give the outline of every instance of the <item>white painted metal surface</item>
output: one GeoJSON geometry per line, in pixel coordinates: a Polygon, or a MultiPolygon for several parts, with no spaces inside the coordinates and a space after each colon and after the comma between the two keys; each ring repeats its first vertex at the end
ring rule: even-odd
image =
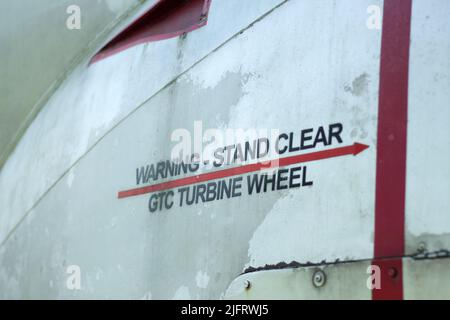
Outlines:
{"type": "MultiPolygon", "coordinates": [[[[230,298],[370,298],[371,292],[366,286],[368,262],[326,265],[327,286],[318,290],[311,286],[312,267],[291,270],[263,271],[239,275],[248,268],[259,268],[293,262],[318,264],[373,259],[376,152],[381,30],[367,28],[367,8],[371,5],[383,6],[383,1],[352,1],[266,0],[262,1],[212,0],[207,26],[181,37],[136,46],[90,66],[87,57],[60,86],[33,122],[0,172],[0,298],[230,298]],[[255,194],[207,203],[148,212],[150,194],[118,199],[117,192],[136,187],[136,168],[168,159],[176,142],[170,140],[172,132],[183,127],[193,133],[196,121],[201,121],[203,129],[265,129],[288,133],[338,123],[342,124],[341,143],[335,141],[331,147],[349,146],[356,142],[370,146],[359,154],[320,160],[305,164],[311,186],[255,194]],[[82,274],[80,291],[67,289],[67,268],[70,264],[79,266],[82,274]],[[252,287],[250,297],[240,284],[247,278],[264,288],[252,287]]],[[[430,252],[450,248],[448,211],[450,144],[448,103],[450,99],[449,31],[450,4],[444,0],[414,0],[413,5],[410,64],[406,214],[406,255],[414,254],[422,241],[430,252]]],[[[422,277],[428,261],[412,262],[406,258],[404,266],[405,297],[448,297],[448,286],[431,293],[435,278],[422,277]],[[427,289],[419,294],[419,285],[427,289]]],[[[447,259],[429,265],[438,270],[446,269],[447,259]]],[[[320,144],[312,152],[331,148],[320,144]]],[[[244,174],[243,191],[248,187],[244,174]]],[[[210,172],[209,168],[202,168],[199,173],[210,172]]]]}
{"type": "Polygon", "coordinates": [[[406,221],[407,232],[406,239],[407,250],[409,254],[414,252],[420,242],[426,242],[428,251],[435,251],[448,248],[450,237],[449,233],[450,219],[448,214],[450,206],[450,199],[446,195],[450,189],[450,169],[448,165],[450,158],[449,148],[450,144],[450,111],[447,106],[450,96],[450,61],[444,57],[450,55],[450,44],[448,35],[450,27],[445,18],[450,14],[449,4],[435,1],[414,1],[411,40],[409,104],[409,118],[407,154],[407,166],[406,221]]]}
{"type": "MultiPolygon", "coordinates": [[[[304,267],[262,271],[244,274],[235,279],[227,290],[224,299],[255,300],[281,299],[324,300],[343,299],[356,300],[371,299],[371,291],[367,289],[368,271],[372,261],[362,261],[316,267],[304,267]],[[323,271],[326,277],[325,283],[320,288],[314,285],[313,278],[318,270],[323,271]]],[[[415,260],[410,258],[404,258],[403,263],[404,298],[418,300],[425,299],[450,299],[449,267],[450,259],[415,260]]]]}
{"type": "Polygon", "coordinates": [[[89,50],[110,33],[115,24],[124,19],[128,14],[133,13],[141,2],[137,0],[100,0],[96,1],[86,0],[16,0],[2,2],[2,10],[0,20],[0,56],[3,62],[0,67],[0,167],[4,164],[25,131],[49,98],[74,67],[80,62],[89,50]],[[72,15],[74,6],[80,10],[80,29],[69,29],[66,24],[72,15]]]}

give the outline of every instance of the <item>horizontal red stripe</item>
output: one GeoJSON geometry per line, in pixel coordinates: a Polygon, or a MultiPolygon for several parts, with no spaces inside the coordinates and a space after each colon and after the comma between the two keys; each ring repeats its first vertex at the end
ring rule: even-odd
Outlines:
{"type": "Polygon", "coordinates": [[[353,145],[315,152],[272,160],[267,163],[258,163],[245,165],[237,167],[202,174],[148,186],[118,192],[118,199],[123,198],[140,195],[163,190],[184,186],[207,181],[217,179],[229,177],[271,168],[286,166],[297,163],[314,161],[329,158],[353,154],[356,155],[368,148],[368,146],[360,143],[354,143],[353,145]]]}

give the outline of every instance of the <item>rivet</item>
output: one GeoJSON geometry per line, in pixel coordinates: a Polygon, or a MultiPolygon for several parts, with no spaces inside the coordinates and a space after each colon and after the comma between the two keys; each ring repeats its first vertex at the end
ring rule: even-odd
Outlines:
{"type": "Polygon", "coordinates": [[[251,288],[251,282],[248,280],[246,280],[244,284],[245,285],[245,289],[248,290],[251,288]]]}
{"type": "Polygon", "coordinates": [[[312,281],[314,286],[318,288],[318,287],[322,287],[325,283],[326,281],[326,277],[325,273],[321,270],[317,270],[313,275],[312,281]]]}
{"type": "Polygon", "coordinates": [[[389,267],[388,273],[389,277],[394,278],[396,278],[398,273],[397,269],[395,267],[391,267],[390,269],[389,267]]]}

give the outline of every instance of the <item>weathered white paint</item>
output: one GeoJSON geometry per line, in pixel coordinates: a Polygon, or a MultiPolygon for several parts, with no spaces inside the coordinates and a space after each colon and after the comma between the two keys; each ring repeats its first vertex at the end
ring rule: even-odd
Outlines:
{"type": "MultiPolygon", "coordinates": [[[[0,174],[0,298],[220,298],[233,280],[247,267],[262,267],[283,262],[329,262],[373,258],[373,237],[378,81],[381,31],[366,28],[367,7],[375,1],[289,1],[280,5],[281,1],[212,1],[208,25],[183,37],[137,46],[88,67],[85,59],[55,93],[28,130],[0,174]],[[117,200],[117,191],[135,187],[135,167],[171,158],[170,134],[177,128],[193,129],[195,120],[202,120],[204,128],[236,129],[259,128],[287,132],[339,122],[344,124],[343,145],[361,142],[371,147],[359,155],[308,163],[308,176],[315,184],[311,187],[242,197],[149,214],[147,195],[117,200]],[[65,286],[68,265],[80,265],[82,290],[68,290],[65,286]]],[[[434,135],[435,148],[442,148],[440,155],[430,161],[429,129],[438,128],[446,132],[449,75],[445,12],[449,5],[433,0],[428,7],[427,1],[414,1],[412,47],[407,184],[407,242],[409,253],[414,252],[419,240],[426,240],[429,249],[449,248],[450,239],[445,236],[450,224],[443,215],[448,209],[447,199],[439,202],[437,196],[449,194],[449,182],[437,175],[446,173],[444,165],[448,162],[448,135],[434,135]],[[435,196],[418,197],[434,188],[431,179],[440,183],[435,196]],[[423,111],[430,100],[436,108],[436,114],[423,111]],[[422,27],[427,16],[435,22],[422,27]],[[421,171],[424,164],[432,171],[421,171]]],[[[306,284],[312,269],[300,269],[281,277],[278,287],[283,296],[330,298],[335,297],[364,298],[370,296],[370,290],[345,291],[347,286],[366,278],[366,263],[362,261],[357,269],[345,264],[325,267],[330,273],[328,293],[316,294],[309,291],[283,291],[293,277],[306,284]]],[[[260,273],[251,273],[242,277],[260,277],[260,273]]]]}
{"type": "MultiPolygon", "coordinates": [[[[372,299],[372,292],[367,285],[369,275],[367,271],[371,261],[362,261],[343,264],[312,267],[289,268],[277,270],[269,270],[250,273],[239,276],[231,284],[224,295],[224,299],[246,299],[250,300],[263,299],[342,299],[363,300],[372,299]],[[325,284],[321,287],[315,287],[313,283],[314,273],[318,270],[322,270],[326,276],[325,284]],[[250,287],[246,288],[250,282],[250,287]]],[[[403,288],[404,299],[450,299],[449,269],[450,259],[417,260],[407,258],[403,260],[403,288]]]]}
{"type": "Polygon", "coordinates": [[[209,283],[210,278],[207,273],[200,270],[197,272],[196,279],[196,283],[199,288],[203,288],[203,289],[207,288],[207,287],[209,283]]]}
{"type": "Polygon", "coordinates": [[[3,3],[0,21],[0,55],[3,61],[0,67],[0,167],[3,165],[26,129],[58,85],[72,68],[76,65],[94,43],[103,37],[125,16],[136,9],[143,1],[135,0],[114,0],[102,1],[80,0],[62,0],[58,1],[48,0],[22,0],[20,1],[10,1],[3,3]],[[66,9],[70,6],[80,7],[81,29],[71,30],[66,27],[66,21],[69,16],[66,9]]]}
{"type": "Polygon", "coordinates": [[[186,286],[182,286],[176,290],[173,300],[187,300],[191,299],[191,294],[190,296],[189,288],[185,287],[186,286]]]}
{"type": "Polygon", "coordinates": [[[428,300],[443,299],[447,300],[450,299],[450,277],[449,273],[450,267],[450,258],[444,259],[422,260],[403,259],[403,273],[404,295],[405,299],[416,299],[428,300]]]}
{"type": "Polygon", "coordinates": [[[4,240],[6,236],[52,185],[106,133],[120,121],[157,92],[165,85],[240,30],[244,28],[273,7],[278,1],[260,1],[255,5],[241,5],[240,1],[217,1],[212,4],[208,27],[191,32],[185,40],[177,38],[135,47],[87,68],[86,64],[89,57],[77,68],[55,93],[29,129],[0,173],[0,189],[5,191],[0,194],[0,205],[7,213],[0,216],[0,240],[4,240]],[[29,184],[27,178],[32,171],[34,183],[29,184]]]}
{"type": "Polygon", "coordinates": [[[419,0],[414,2],[412,17],[412,27],[410,69],[409,104],[407,158],[406,224],[407,236],[406,243],[408,253],[415,253],[420,242],[424,242],[428,250],[432,251],[449,248],[450,232],[450,217],[449,213],[450,201],[449,193],[450,189],[450,108],[448,107],[450,99],[450,62],[448,58],[450,54],[450,24],[448,20],[450,13],[450,2],[434,0],[430,1],[419,0]]]}

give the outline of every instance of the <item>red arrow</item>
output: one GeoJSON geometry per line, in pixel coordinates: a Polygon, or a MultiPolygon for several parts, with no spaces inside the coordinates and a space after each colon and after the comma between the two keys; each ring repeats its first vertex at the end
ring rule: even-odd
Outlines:
{"type": "Polygon", "coordinates": [[[118,199],[123,198],[140,195],[163,190],[184,186],[207,181],[217,179],[234,176],[266,169],[286,166],[294,164],[320,160],[330,158],[348,155],[357,155],[369,147],[370,146],[358,143],[354,143],[353,145],[315,152],[271,160],[266,163],[260,163],[250,164],[232,168],[201,174],[195,176],[187,177],[175,180],[128,190],[118,192],[118,199]]]}

